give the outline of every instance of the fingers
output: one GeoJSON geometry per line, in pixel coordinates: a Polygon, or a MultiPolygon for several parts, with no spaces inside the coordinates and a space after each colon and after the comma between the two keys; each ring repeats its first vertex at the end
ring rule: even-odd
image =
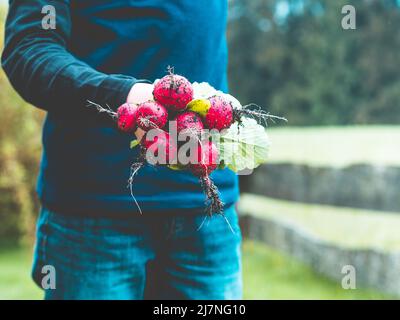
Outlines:
{"type": "Polygon", "coordinates": [[[139,127],[135,132],[136,137],[138,141],[142,141],[141,140],[143,137],[145,133],[146,132],[141,129],[139,127]]]}
{"type": "Polygon", "coordinates": [[[135,83],[137,84],[133,85],[129,93],[127,98],[127,102],[130,103],[138,104],[151,100],[153,100],[153,86],[152,84],[144,83],[135,83]]]}

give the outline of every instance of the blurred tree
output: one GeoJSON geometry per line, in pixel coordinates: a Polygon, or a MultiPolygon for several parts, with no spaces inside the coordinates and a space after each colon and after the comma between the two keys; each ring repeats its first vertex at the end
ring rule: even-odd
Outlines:
{"type": "MultiPolygon", "coordinates": [[[[34,222],[38,209],[38,204],[36,200],[34,187],[36,178],[40,153],[41,125],[43,113],[25,103],[12,89],[2,70],[0,70],[0,173],[0,240],[10,242],[30,240],[34,230],[34,222]]],[[[0,11],[0,20],[4,22],[4,11],[0,11]]],[[[3,39],[3,23],[0,25],[0,35],[3,39]]]]}
{"type": "Polygon", "coordinates": [[[363,124],[368,123],[398,123],[400,119],[400,74],[396,67],[400,59],[400,39],[396,31],[400,26],[399,0],[360,0],[356,1],[340,0],[254,0],[250,2],[242,0],[231,0],[231,16],[228,36],[230,47],[230,64],[229,71],[232,93],[238,96],[243,103],[255,102],[265,107],[273,113],[288,117],[291,125],[363,124]],[[343,30],[341,24],[343,16],[341,12],[342,6],[351,3],[355,6],[357,14],[357,30],[343,30]]]}

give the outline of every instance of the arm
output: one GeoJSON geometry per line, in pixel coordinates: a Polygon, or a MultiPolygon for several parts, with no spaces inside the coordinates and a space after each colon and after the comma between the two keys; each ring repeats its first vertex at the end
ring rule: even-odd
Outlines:
{"type": "Polygon", "coordinates": [[[70,0],[58,0],[50,2],[56,8],[56,29],[43,30],[41,23],[44,16],[41,12],[42,7],[49,3],[45,0],[24,1],[16,0],[10,0],[5,32],[5,45],[2,57],[2,65],[11,83],[17,92],[27,101],[42,109],[55,111],[59,109],[75,112],[87,105],[87,99],[102,104],[108,104],[113,107],[117,107],[126,101],[128,94],[136,81],[133,77],[118,75],[108,75],[97,71],[68,52],[66,48],[71,31],[70,0]]]}

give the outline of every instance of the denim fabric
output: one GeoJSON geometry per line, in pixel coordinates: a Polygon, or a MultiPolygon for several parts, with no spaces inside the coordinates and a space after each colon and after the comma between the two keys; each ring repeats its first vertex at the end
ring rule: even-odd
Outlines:
{"type": "Polygon", "coordinates": [[[205,215],[187,213],[186,215],[173,216],[160,213],[148,213],[125,218],[108,218],[78,217],[59,214],[43,208],[37,223],[37,237],[32,274],[36,283],[40,286],[45,275],[42,268],[46,265],[54,266],[56,273],[56,289],[45,289],[45,299],[235,299],[240,299],[242,294],[241,265],[241,236],[235,207],[225,209],[225,216],[233,230],[233,233],[224,217],[215,215],[205,220],[205,215]]]}

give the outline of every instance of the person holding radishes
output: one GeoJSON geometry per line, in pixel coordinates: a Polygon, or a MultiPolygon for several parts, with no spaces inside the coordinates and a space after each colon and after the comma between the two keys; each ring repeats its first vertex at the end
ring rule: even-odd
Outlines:
{"type": "MultiPolygon", "coordinates": [[[[141,209],[135,204],[127,187],[132,162],[139,157],[140,148],[129,148],[133,134],[128,128],[133,125],[129,107],[119,113],[118,124],[127,130],[119,130],[109,118],[107,113],[99,114],[96,109],[88,107],[88,101],[111,108],[114,113],[122,104],[139,105],[154,100],[166,107],[186,108],[193,98],[170,104],[167,85],[154,92],[154,81],[165,77],[168,66],[174,66],[174,71],[191,82],[204,82],[227,94],[226,0],[204,0],[86,1],[62,0],[52,1],[56,16],[56,29],[43,29],[41,9],[49,3],[44,0],[21,1],[10,0],[7,20],[2,65],[12,85],[25,100],[47,112],[43,130],[43,154],[37,188],[42,207],[37,226],[37,236],[32,275],[37,284],[41,286],[42,266],[53,265],[57,273],[55,289],[45,289],[45,299],[239,299],[242,295],[240,233],[235,206],[239,194],[237,175],[228,168],[199,165],[196,170],[173,170],[166,166],[143,165],[134,180],[134,196],[141,209]],[[215,214],[204,223],[204,196],[198,176],[203,176],[209,173],[223,204],[223,214],[215,214]]],[[[138,110],[142,129],[152,125],[148,115],[152,106],[138,110]]],[[[201,122],[222,126],[220,113],[212,115],[212,109],[207,121],[200,113],[201,122]]],[[[208,142],[201,144],[200,150],[216,153],[208,142]]],[[[236,116],[234,110],[225,109],[224,118],[236,116]]],[[[196,121],[194,115],[185,115],[180,121],[196,121]]],[[[135,128],[136,137],[141,140],[145,131],[135,128]]],[[[226,103],[215,97],[212,106],[226,103]]],[[[197,113],[198,104],[193,103],[191,112],[197,113]]]]}

